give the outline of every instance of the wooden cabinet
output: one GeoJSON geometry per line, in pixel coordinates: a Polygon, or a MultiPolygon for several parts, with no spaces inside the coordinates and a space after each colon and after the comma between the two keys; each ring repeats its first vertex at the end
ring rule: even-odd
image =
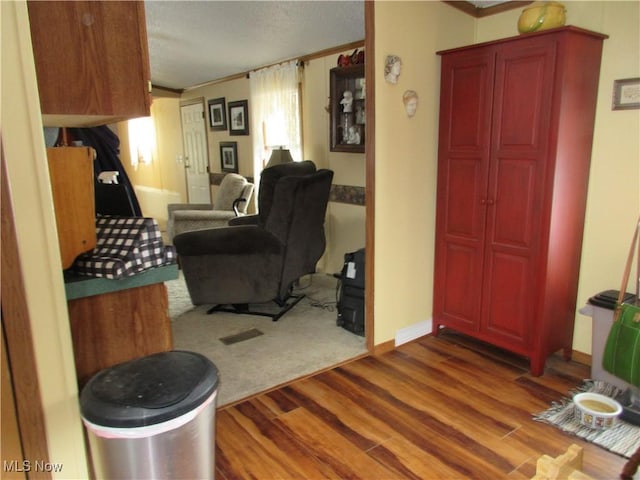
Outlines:
{"type": "Polygon", "coordinates": [[[571,353],[589,168],[602,44],[606,36],[572,27],[564,28],[441,52],[442,58],[437,195],[433,328],[446,326],[530,358],[532,375],[542,375],[547,355],[563,348],[567,359],[571,353]]]}
{"type": "Polygon", "coordinates": [[[91,147],[57,147],[47,149],[48,165],[56,218],[56,222],[63,269],[69,268],[77,256],[94,248],[97,241],[95,222],[94,189],[93,163],[95,152],[91,147]]]}
{"type": "Polygon", "coordinates": [[[77,376],[80,389],[94,375],[104,369],[120,363],[155,353],[172,350],[173,346],[171,327],[171,321],[168,315],[168,300],[166,287],[163,282],[70,300],[68,306],[77,376]]]}
{"type": "Polygon", "coordinates": [[[32,41],[44,126],[84,126],[99,125],[125,119],[151,115],[150,74],[144,6],[143,1],[28,1],[28,7],[32,41]]]}
{"type": "Polygon", "coordinates": [[[365,115],[365,98],[366,92],[365,83],[364,64],[356,64],[348,66],[332,68],[330,72],[330,105],[331,111],[330,128],[331,140],[330,151],[337,152],[364,153],[365,115]]]}

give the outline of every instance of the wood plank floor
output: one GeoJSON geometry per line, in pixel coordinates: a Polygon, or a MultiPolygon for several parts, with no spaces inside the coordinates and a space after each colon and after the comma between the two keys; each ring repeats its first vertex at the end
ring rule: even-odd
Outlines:
{"type": "Polygon", "coordinates": [[[584,448],[584,472],[597,479],[617,479],[627,459],[570,436],[553,427],[532,421],[532,414],[545,410],[553,400],[558,400],[589,376],[589,367],[553,357],[548,361],[545,376],[534,378],[527,373],[527,363],[522,359],[451,333],[424,337],[383,355],[366,357],[218,410],[216,418],[216,474],[218,480],[245,479],[451,479],[466,478],[489,479],[528,479],[534,475],[537,458],[544,454],[558,457],[574,442],[584,448]]]}

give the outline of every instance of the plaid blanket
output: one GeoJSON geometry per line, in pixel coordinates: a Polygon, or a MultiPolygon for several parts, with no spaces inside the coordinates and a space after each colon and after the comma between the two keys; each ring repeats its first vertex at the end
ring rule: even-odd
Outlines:
{"type": "Polygon", "coordinates": [[[131,276],[151,268],[176,263],[176,256],[175,249],[171,246],[164,246],[156,219],[151,218],[135,217],[100,216],[96,218],[97,244],[93,250],[78,257],[71,268],[75,273],[82,275],[115,279],[131,276]]]}

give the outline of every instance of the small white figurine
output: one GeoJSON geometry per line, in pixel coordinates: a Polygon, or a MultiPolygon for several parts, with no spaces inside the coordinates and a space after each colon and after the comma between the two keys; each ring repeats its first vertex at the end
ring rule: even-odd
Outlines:
{"type": "Polygon", "coordinates": [[[416,112],[418,104],[418,96],[416,92],[412,90],[407,90],[403,95],[403,101],[407,115],[410,118],[414,116],[416,112]]]}
{"type": "Polygon", "coordinates": [[[360,135],[357,128],[355,126],[351,126],[350,128],[349,126],[349,131],[347,140],[347,144],[360,144],[360,135]]]}
{"type": "Polygon", "coordinates": [[[101,171],[98,176],[98,180],[100,183],[111,184],[118,184],[118,178],[119,172],[117,171],[101,171]]]}
{"type": "Polygon", "coordinates": [[[399,76],[401,72],[401,60],[399,56],[393,55],[388,55],[386,58],[384,73],[385,75],[385,80],[389,83],[396,84],[399,76]]]}
{"type": "Polygon", "coordinates": [[[343,99],[339,103],[343,105],[343,112],[346,113],[352,112],[353,98],[353,93],[348,90],[343,93],[343,99]]]}

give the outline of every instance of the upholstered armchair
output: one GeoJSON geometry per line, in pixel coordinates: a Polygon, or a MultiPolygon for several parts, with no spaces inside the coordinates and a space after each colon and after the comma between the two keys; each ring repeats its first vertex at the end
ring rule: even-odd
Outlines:
{"type": "Polygon", "coordinates": [[[226,226],[230,219],[246,214],[249,201],[255,186],[239,174],[229,173],[222,180],[213,204],[168,204],[167,237],[171,243],[174,237],[183,232],[216,227],[226,226]]]}
{"type": "Polygon", "coordinates": [[[262,171],[259,193],[259,214],[234,219],[228,227],[186,232],[175,236],[174,242],[193,305],[211,304],[210,312],[220,310],[269,316],[276,321],[303,297],[292,296],[292,286],[301,276],[315,272],[317,262],[324,253],[326,245],[324,224],[333,172],[325,169],[317,170],[312,161],[276,165],[262,171]],[[254,305],[275,302],[278,311],[254,305]]]}

